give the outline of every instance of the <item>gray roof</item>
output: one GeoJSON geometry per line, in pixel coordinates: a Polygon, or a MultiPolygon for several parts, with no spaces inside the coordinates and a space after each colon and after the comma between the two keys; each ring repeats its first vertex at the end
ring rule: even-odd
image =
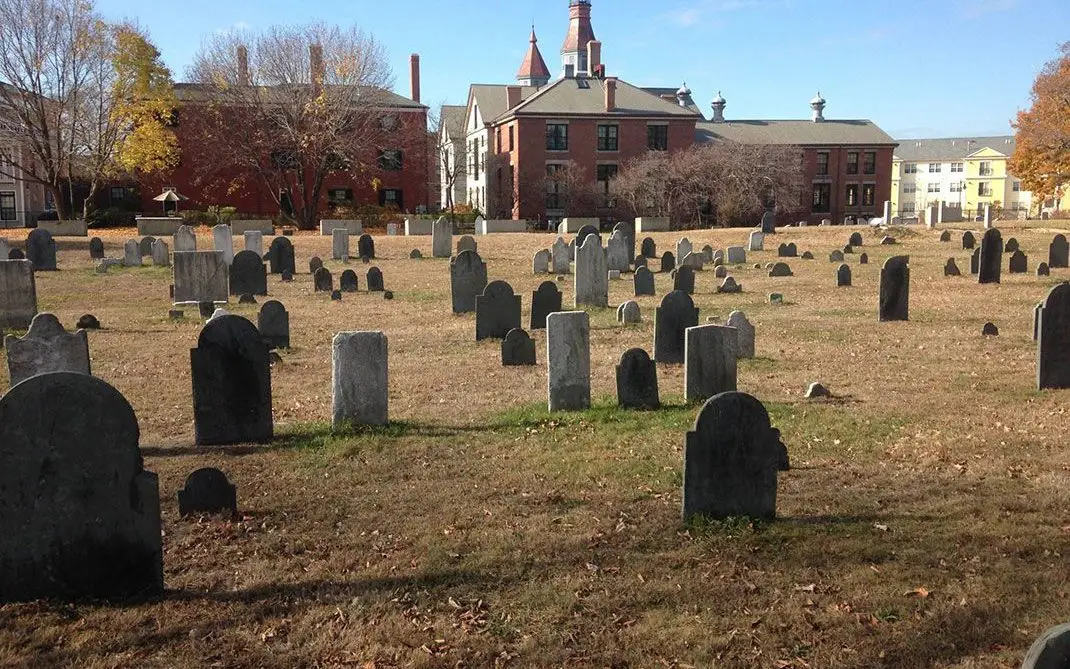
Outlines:
{"type": "MultiPolygon", "coordinates": [[[[386,89],[369,86],[360,86],[361,95],[370,95],[375,104],[380,107],[393,108],[427,109],[424,105],[386,89]]],[[[174,89],[176,100],[180,102],[193,102],[209,100],[217,91],[214,86],[196,83],[174,83],[174,89]]],[[[272,93],[284,94],[285,87],[272,86],[263,88],[272,93]]],[[[299,84],[296,86],[305,86],[308,84],[299,84]]]]}
{"type": "MultiPolygon", "coordinates": [[[[678,103],[677,96],[678,88],[664,87],[642,87],[643,90],[659,97],[671,97],[673,102],[678,103]]],[[[702,113],[691,95],[685,96],[685,107],[697,114],[702,113]]]]}
{"type": "MultiPolygon", "coordinates": [[[[507,93],[508,85],[478,84],[471,84],[469,94],[468,109],[474,101],[479,106],[482,119],[485,123],[489,123],[503,114],[508,110],[507,93]]],[[[521,100],[526,99],[539,90],[536,86],[521,86],[521,100]]]]}
{"type": "Polygon", "coordinates": [[[544,116],[591,115],[603,117],[621,116],[702,118],[699,114],[674,102],[670,102],[617,78],[615,109],[611,112],[605,111],[605,91],[606,81],[598,78],[562,78],[540,90],[507,114],[544,116]]]}
{"type": "Polygon", "coordinates": [[[466,107],[462,105],[442,105],[440,112],[440,127],[446,131],[452,139],[463,139],[464,135],[464,127],[466,107]]]}
{"type": "Polygon", "coordinates": [[[826,120],[822,122],[814,122],[810,120],[733,120],[724,122],[700,122],[696,128],[696,141],[701,143],[722,139],[748,144],[792,145],[805,146],[868,145],[895,145],[896,141],[870,120],[826,120]]]}
{"type": "Polygon", "coordinates": [[[1007,135],[1005,136],[967,137],[920,139],[899,139],[899,146],[894,153],[895,158],[910,162],[944,162],[961,161],[966,157],[984,148],[989,148],[1009,156],[1015,151],[1015,136],[1007,135]]]}

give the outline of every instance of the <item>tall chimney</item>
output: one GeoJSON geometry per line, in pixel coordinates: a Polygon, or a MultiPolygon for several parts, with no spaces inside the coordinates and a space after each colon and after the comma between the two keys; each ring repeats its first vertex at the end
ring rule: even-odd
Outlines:
{"type": "Polygon", "coordinates": [[[247,86],[250,84],[248,50],[245,45],[239,45],[236,52],[237,66],[237,82],[239,86],[247,86]]]}
{"type": "Polygon", "coordinates": [[[606,77],[604,81],[605,89],[605,112],[613,112],[616,108],[616,99],[617,77],[606,77]]]}
{"type": "Polygon", "coordinates": [[[506,87],[507,99],[507,109],[512,109],[521,103],[522,89],[520,86],[514,85],[510,85],[506,87]]]}
{"type": "Polygon", "coordinates": [[[311,44],[309,47],[309,53],[310,75],[312,84],[317,87],[321,87],[325,79],[325,70],[323,58],[323,49],[321,44],[311,44]]]}
{"type": "Polygon", "coordinates": [[[420,68],[420,55],[415,53],[410,56],[411,99],[419,104],[421,95],[420,68]]]}
{"type": "Polygon", "coordinates": [[[602,43],[597,40],[593,40],[587,43],[589,76],[594,77],[598,76],[601,64],[601,49],[602,43]]]}

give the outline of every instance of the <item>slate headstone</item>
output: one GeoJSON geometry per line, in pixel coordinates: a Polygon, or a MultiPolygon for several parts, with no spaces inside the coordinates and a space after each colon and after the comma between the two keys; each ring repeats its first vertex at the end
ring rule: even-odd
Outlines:
{"type": "Polygon", "coordinates": [[[333,381],[332,423],[335,428],[365,425],[386,425],[389,421],[388,341],[384,332],[341,332],[334,337],[332,345],[333,381]]]}
{"type": "Polygon", "coordinates": [[[675,257],[672,252],[666,252],[661,256],[660,271],[664,273],[672,272],[675,268],[675,257]]]}
{"type": "Polygon", "coordinates": [[[290,338],[289,315],[283,304],[276,300],[269,300],[259,310],[257,327],[263,340],[267,343],[269,349],[290,349],[290,338]]]}
{"type": "Polygon", "coordinates": [[[1048,264],[1049,268],[1067,268],[1070,263],[1070,244],[1064,234],[1057,234],[1053,239],[1049,247],[1049,255],[1048,264]]]}
{"type": "Polygon", "coordinates": [[[451,221],[445,217],[441,217],[432,224],[432,257],[441,258],[449,258],[452,254],[453,243],[452,239],[453,233],[453,225],[451,221]]]}
{"type": "Polygon", "coordinates": [[[377,267],[372,266],[366,273],[366,281],[368,288],[368,292],[372,293],[385,291],[385,285],[382,271],[377,267]]]}
{"type": "Polygon", "coordinates": [[[267,256],[271,274],[283,274],[288,271],[291,275],[296,273],[296,266],[294,249],[291,241],[285,237],[275,237],[270,244],[267,256]]]}
{"type": "Polygon", "coordinates": [[[879,318],[880,322],[895,321],[909,321],[909,285],[910,281],[909,256],[895,256],[888,259],[881,270],[879,294],[879,318]]]}
{"type": "Polygon", "coordinates": [[[173,236],[174,252],[188,252],[197,251],[197,240],[196,235],[192,227],[187,225],[180,225],[177,229],[173,236]]]}
{"type": "Polygon", "coordinates": [[[156,239],[152,245],[152,261],[154,266],[163,267],[170,267],[170,251],[166,242],[162,239],[156,239]]]}
{"type": "Polygon", "coordinates": [[[752,252],[764,251],[764,233],[759,230],[755,230],[750,233],[748,240],[748,250],[752,252]]]}
{"type": "Polygon", "coordinates": [[[654,358],[658,363],[681,364],[685,361],[685,335],[687,328],[698,325],[699,313],[690,295],[684,291],[674,290],[666,295],[655,310],[654,323],[654,358]]]}
{"type": "Polygon", "coordinates": [[[313,256],[309,261],[309,274],[314,275],[320,269],[324,267],[322,259],[317,256],[313,256]]]}
{"type": "Polygon", "coordinates": [[[738,342],[736,350],[738,357],[742,359],[751,359],[755,357],[756,330],[754,326],[747,318],[744,312],[736,310],[731,312],[726,322],[726,325],[736,329],[738,334],[738,342]]]}
{"type": "Polygon", "coordinates": [[[574,292],[574,304],[578,306],[608,307],[608,273],[606,253],[601,246],[597,235],[588,235],[582,245],[577,248],[576,254],[574,292]]]}
{"type": "Polygon", "coordinates": [[[776,262],[768,272],[768,276],[773,277],[787,277],[794,276],[789,266],[785,263],[781,262],[776,262]]]}
{"type": "Polygon", "coordinates": [[[123,266],[128,267],[138,267],[142,266],[142,257],[138,241],[134,239],[129,239],[124,244],[124,249],[123,266]]]}
{"type": "Polygon", "coordinates": [[[314,292],[326,292],[331,293],[334,289],[333,278],[329,270],[323,266],[315,270],[313,277],[314,292]]]}
{"type": "Polygon", "coordinates": [[[178,491],[179,513],[183,517],[195,514],[224,514],[229,517],[237,517],[237,501],[236,488],[222,471],[211,466],[193,471],[187,478],[183,489],[178,491]]]}
{"type": "Polygon", "coordinates": [[[250,250],[242,250],[235,255],[229,269],[229,289],[230,295],[240,296],[244,294],[259,295],[267,295],[267,271],[261,256],[250,250]]]}
{"type": "Polygon", "coordinates": [[[495,281],[488,284],[481,295],[476,297],[476,341],[491,338],[503,338],[512,330],[521,328],[521,297],[516,295],[512,287],[504,281],[495,281]]]}
{"type": "Polygon", "coordinates": [[[624,408],[643,410],[658,410],[660,406],[656,364],[645,350],[638,348],[626,350],[616,367],[616,378],[618,405],[624,408]]]}
{"type": "Polygon", "coordinates": [[[1039,277],[1046,276],[1050,276],[1050,269],[1048,263],[1041,262],[1038,266],[1035,274],[1039,277]]]}
{"type": "Polygon", "coordinates": [[[539,285],[538,289],[532,292],[532,298],[529,328],[533,330],[546,328],[546,317],[551,313],[562,311],[562,293],[553,281],[544,281],[539,285]]]}
{"type": "Polygon", "coordinates": [[[1008,270],[1010,274],[1026,273],[1028,270],[1028,258],[1020,249],[1014,251],[1008,261],[1008,270]]]}
{"type": "Polygon", "coordinates": [[[38,313],[34,272],[31,262],[27,260],[0,260],[0,330],[9,329],[25,330],[29,327],[34,316],[38,313]]]}
{"type": "Polygon", "coordinates": [[[227,302],[229,294],[229,272],[222,253],[218,251],[197,251],[195,252],[182,252],[173,254],[173,281],[175,288],[174,303],[191,302],[227,302]]]}
{"type": "MultiPolygon", "coordinates": [[[[371,260],[376,258],[374,240],[371,235],[364,233],[358,238],[357,249],[357,254],[362,260],[365,259],[371,260]]],[[[446,257],[449,257],[448,252],[446,257]]]]}
{"type": "Polygon", "coordinates": [[[653,273],[649,271],[646,267],[637,267],[633,276],[633,280],[634,296],[655,295],[655,281],[653,273]]]}
{"type": "Polygon", "coordinates": [[[1006,242],[1004,246],[1004,253],[1014,253],[1020,250],[1020,245],[1016,238],[1010,237],[1006,242]]]}
{"type": "Polygon", "coordinates": [[[549,273],[551,260],[551,252],[546,249],[540,249],[533,255],[532,264],[532,270],[534,275],[549,273]]]}
{"type": "Polygon", "coordinates": [[[536,366],[536,349],[534,340],[530,337],[526,331],[520,328],[514,328],[507,333],[501,344],[501,358],[503,366],[536,366]]]}
{"type": "Polygon", "coordinates": [[[262,258],[264,254],[263,249],[263,232],[260,230],[248,230],[243,233],[244,249],[255,253],[262,258]]]}
{"type": "Polygon", "coordinates": [[[559,236],[551,247],[552,265],[552,272],[555,274],[566,274],[570,273],[571,255],[568,244],[559,236]]]}
{"type": "Polygon", "coordinates": [[[629,300],[618,306],[617,315],[617,320],[619,324],[626,325],[632,325],[642,323],[641,312],[638,303],[633,300],[629,300]]]}
{"type": "Polygon", "coordinates": [[[1000,232],[995,228],[989,228],[981,239],[978,273],[978,282],[982,284],[993,283],[1000,283],[1002,266],[1003,244],[1000,232]]]}
{"type": "Polygon", "coordinates": [[[837,287],[850,287],[852,284],[852,272],[850,266],[844,263],[839,266],[836,275],[837,287]]]}
{"type": "Polygon", "coordinates": [[[628,256],[628,241],[626,236],[619,230],[615,230],[612,234],[607,242],[606,253],[606,261],[608,270],[613,271],[626,272],[630,267],[630,259],[628,256]]]}
{"type": "Polygon", "coordinates": [[[701,401],[720,393],[736,390],[737,385],[738,332],[732,327],[716,325],[704,325],[687,328],[685,335],[685,400],[689,402],[701,401]]]}
{"type": "MultiPolygon", "coordinates": [[[[104,244],[99,237],[93,237],[89,243],[89,248],[90,258],[93,260],[99,260],[104,258],[105,254],[104,244]]],[[[7,251],[4,247],[7,242],[0,242],[0,259],[3,259],[7,257],[7,251]]]]}
{"type": "Polygon", "coordinates": [[[962,236],[962,246],[963,250],[973,250],[976,244],[976,240],[974,234],[970,231],[965,231],[962,236]]]}
{"type": "Polygon", "coordinates": [[[954,258],[948,258],[944,268],[944,276],[961,276],[961,273],[956,263],[954,258]]]}
{"type": "Polygon", "coordinates": [[[641,246],[641,255],[646,258],[650,259],[654,259],[658,258],[656,250],[657,249],[655,240],[649,236],[643,239],[641,246]]]}
{"type": "Polygon", "coordinates": [[[26,334],[22,339],[8,334],[4,339],[11,387],[35,375],[55,372],[69,372],[87,375],[91,374],[87,333],[83,328],[69,334],[54,314],[44,312],[35,315],[26,334]]]}
{"type": "Polygon", "coordinates": [[[454,257],[450,263],[451,292],[452,310],[455,314],[475,312],[476,297],[482,294],[488,282],[486,265],[477,253],[469,251],[465,251],[454,257]]]}
{"type": "Polygon", "coordinates": [[[673,291],[682,291],[690,295],[694,293],[695,285],[695,277],[694,270],[690,265],[682,264],[674,270],[673,279],[673,291]]]}
{"type": "Polygon", "coordinates": [[[343,227],[333,229],[332,234],[332,259],[347,262],[350,256],[349,241],[349,232],[347,228],[343,227]]]}
{"type": "Polygon", "coordinates": [[[1063,624],[1048,629],[1034,641],[1026,655],[1020,669],[1067,669],[1070,665],[1070,624],[1063,624]]]}
{"type": "Polygon", "coordinates": [[[551,313],[547,319],[548,399],[549,411],[586,410],[591,406],[590,365],[590,329],[588,313],[581,311],[551,313]]]}
{"type": "Polygon", "coordinates": [[[1037,321],[1038,389],[1063,389],[1070,388],[1070,283],[1064,282],[1052,288],[1048,295],[1039,307],[1037,321]]]}
{"type": "Polygon", "coordinates": [[[213,243],[215,251],[222,251],[224,255],[224,261],[228,266],[232,263],[234,255],[233,238],[233,233],[231,227],[226,224],[219,224],[212,228],[213,243]]]}
{"type": "Polygon", "coordinates": [[[339,289],[343,292],[357,292],[359,289],[359,280],[355,271],[351,269],[346,269],[341,274],[339,278],[339,289]]]}

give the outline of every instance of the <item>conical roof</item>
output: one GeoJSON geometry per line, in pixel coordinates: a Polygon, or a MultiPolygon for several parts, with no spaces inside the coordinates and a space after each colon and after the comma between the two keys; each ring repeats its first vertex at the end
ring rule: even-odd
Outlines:
{"type": "Polygon", "coordinates": [[[520,68],[517,74],[517,79],[524,80],[549,80],[551,75],[537,45],[537,38],[533,27],[530,38],[530,45],[520,68]]]}

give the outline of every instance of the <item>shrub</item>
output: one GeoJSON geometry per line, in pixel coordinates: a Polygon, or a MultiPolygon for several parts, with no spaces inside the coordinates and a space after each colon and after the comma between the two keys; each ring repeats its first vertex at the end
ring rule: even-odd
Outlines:
{"type": "Polygon", "coordinates": [[[96,209],[91,212],[87,219],[87,226],[93,228],[132,227],[136,225],[136,213],[117,207],[110,207],[103,209],[96,209]]]}

